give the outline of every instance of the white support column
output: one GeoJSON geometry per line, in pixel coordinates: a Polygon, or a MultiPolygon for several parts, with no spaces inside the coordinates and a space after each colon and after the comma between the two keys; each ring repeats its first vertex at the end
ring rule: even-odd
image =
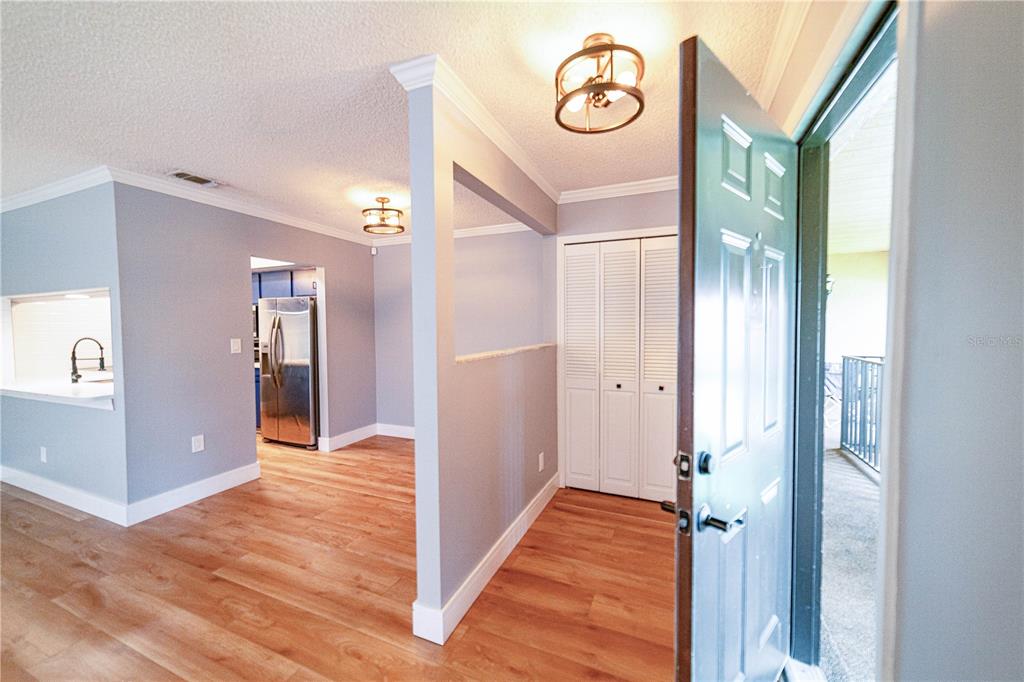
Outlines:
{"type": "Polygon", "coordinates": [[[413,634],[440,644],[448,637],[554,491],[554,471],[548,483],[525,474],[523,445],[501,438],[509,430],[530,435],[530,453],[557,451],[556,420],[552,411],[527,409],[549,390],[554,404],[554,350],[529,356],[529,362],[520,366],[515,359],[502,361],[503,368],[454,362],[454,234],[452,216],[456,180],[541,234],[554,234],[557,222],[556,194],[516,143],[436,54],[392,66],[391,71],[409,94],[414,395],[416,453],[417,598],[413,606],[413,634]],[[520,383],[500,381],[501,372],[531,372],[531,394],[525,394],[520,383]],[[524,427],[515,415],[528,415],[532,422],[524,427]]]}
{"type": "Polygon", "coordinates": [[[433,80],[433,62],[420,61],[403,70],[396,66],[395,75],[409,92],[411,214],[414,224],[411,230],[412,280],[412,314],[414,399],[416,495],[417,598],[413,606],[413,630],[416,635],[440,644],[444,642],[441,550],[440,469],[441,438],[440,419],[441,399],[451,366],[454,362],[453,327],[453,233],[452,220],[453,194],[452,161],[444,153],[438,138],[439,128],[438,93],[433,80]]]}

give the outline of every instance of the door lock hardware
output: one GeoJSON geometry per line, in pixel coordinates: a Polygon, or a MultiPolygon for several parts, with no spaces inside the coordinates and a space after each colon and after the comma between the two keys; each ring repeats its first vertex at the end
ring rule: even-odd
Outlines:
{"type": "Polygon", "coordinates": [[[677,528],[677,532],[684,535],[690,535],[690,515],[688,511],[680,510],[678,515],[677,528]]]}
{"type": "Polygon", "coordinates": [[[697,515],[697,527],[700,532],[709,528],[713,528],[725,533],[727,533],[744,525],[743,515],[742,513],[730,520],[726,520],[712,516],[711,509],[707,504],[703,504],[699,509],[697,515]]]}
{"type": "Polygon", "coordinates": [[[662,510],[670,513],[677,514],[677,531],[682,534],[687,535],[690,533],[690,515],[689,511],[681,509],[677,510],[675,503],[670,500],[664,500],[659,503],[662,510]]]}
{"type": "Polygon", "coordinates": [[[678,480],[687,480],[691,478],[691,455],[679,449],[673,461],[676,467],[678,480]]]}
{"type": "Polygon", "coordinates": [[[713,473],[716,466],[714,457],[709,451],[701,451],[697,456],[698,471],[702,474],[707,475],[713,473]]]}

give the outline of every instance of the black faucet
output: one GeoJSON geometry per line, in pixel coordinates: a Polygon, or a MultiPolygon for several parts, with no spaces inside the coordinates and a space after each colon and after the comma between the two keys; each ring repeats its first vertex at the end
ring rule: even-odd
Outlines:
{"type": "Polygon", "coordinates": [[[98,371],[105,371],[105,361],[103,351],[103,346],[95,339],[91,337],[82,337],[75,342],[71,354],[71,382],[77,384],[82,375],[78,372],[76,351],[78,344],[84,341],[92,341],[99,347],[99,358],[81,358],[84,360],[99,360],[98,371]]]}

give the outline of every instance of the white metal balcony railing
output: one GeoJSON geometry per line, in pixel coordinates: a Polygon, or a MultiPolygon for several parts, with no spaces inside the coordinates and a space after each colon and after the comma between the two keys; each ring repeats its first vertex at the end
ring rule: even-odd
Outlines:
{"type": "Polygon", "coordinates": [[[843,356],[842,371],[842,393],[840,446],[876,471],[880,471],[879,446],[881,427],[881,393],[884,358],[877,356],[843,356]]]}

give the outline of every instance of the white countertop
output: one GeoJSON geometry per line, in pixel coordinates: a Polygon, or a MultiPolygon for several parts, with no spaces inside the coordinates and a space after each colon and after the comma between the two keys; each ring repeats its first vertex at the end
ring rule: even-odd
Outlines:
{"type": "Polygon", "coordinates": [[[87,407],[95,409],[113,410],[114,385],[112,381],[84,382],[75,384],[68,382],[19,383],[0,387],[0,395],[11,397],[87,407]]]}

